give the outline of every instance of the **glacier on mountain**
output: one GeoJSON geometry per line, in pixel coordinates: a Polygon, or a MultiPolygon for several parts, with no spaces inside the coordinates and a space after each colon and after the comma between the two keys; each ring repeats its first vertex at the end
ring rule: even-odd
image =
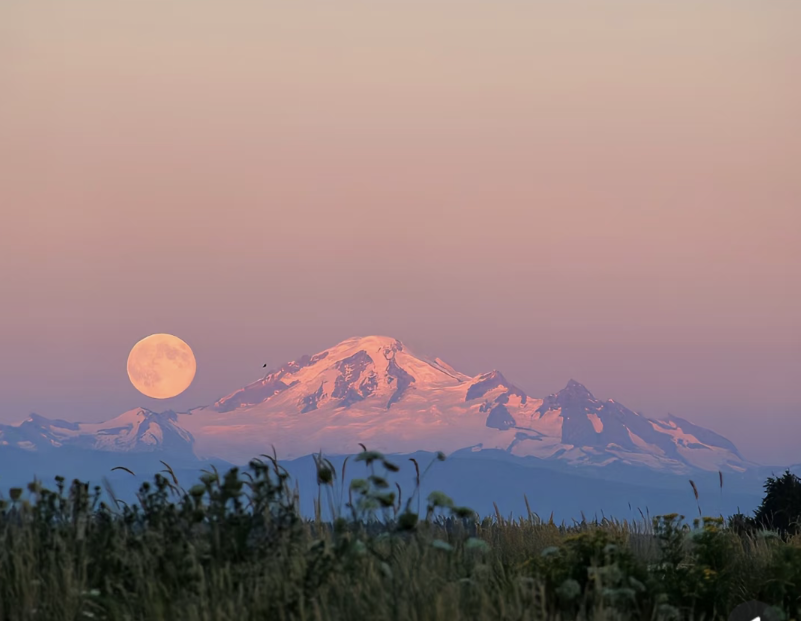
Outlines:
{"type": "Polygon", "coordinates": [[[531,397],[496,371],[473,377],[460,373],[439,359],[416,355],[402,342],[389,336],[354,337],[322,352],[287,363],[210,405],[185,412],[156,413],[139,407],[103,423],[71,423],[33,415],[20,425],[0,425],[0,443],[38,451],[68,445],[107,451],[188,451],[201,458],[220,458],[237,464],[275,448],[281,458],[290,459],[314,453],[347,454],[358,452],[360,443],[385,453],[410,453],[416,451],[501,450],[516,456],[561,461],[578,466],[637,465],[670,472],[684,472],[694,468],[741,472],[752,466],[731,442],[719,435],[680,418],[650,419],[612,400],[602,401],[573,379],[560,391],[541,399],[531,397]]]}

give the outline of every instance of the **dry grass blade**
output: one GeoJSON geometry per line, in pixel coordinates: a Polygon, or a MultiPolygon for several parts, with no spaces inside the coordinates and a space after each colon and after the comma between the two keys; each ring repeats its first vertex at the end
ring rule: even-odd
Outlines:
{"type": "Polygon", "coordinates": [[[127,503],[117,498],[115,493],[111,484],[106,477],[102,477],[101,481],[105,489],[109,496],[114,502],[118,509],[121,504],[127,507],[127,503]]]}
{"type": "Polygon", "coordinates": [[[394,482],[397,489],[398,494],[396,507],[395,508],[395,516],[400,511],[402,504],[401,505],[402,497],[402,490],[398,482],[394,482]]]}
{"type": "Polygon", "coordinates": [[[416,483],[419,488],[420,482],[420,472],[419,465],[416,459],[414,458],[409,458],[410,461],[412,461],[415,467],[416,477],[416,483]]]}
{"type": "Polygon", "coordinates": [[[500,512],[498,505],[494,502],[493,501],[493,505],[497,522],[500,526],[504,525],[504,519],[501,513],[500,512]]]}
{"type": "Polygon", "coordinates": [[[179,483],[177,478],[173,470],[169,464],[162,460],[160,460],[160,464],[161,463],[165,466],[166,470],[165,471],[170,474],[171,477],[175,486],[178,487],[179,483]]]}
{"type": "Polygon", "coordinates": [[[700,506],[699,497],[699,493],[696,485],[694,481],[693,480],[689,480],[691,486],[697,503],[699,516],[700,517],[702,516],[702,512],[700,506]]]}
{"type": "Polygon", "coordinates": [[[342,505],[343,497],[345,486],[345,481],[346,467],[350,456],[346,456],[342,464],[341,471],[341,483],[339,491],[338,499],[338,503],[340,510],[342,505]]]}
{"type": "Polygon", "coordinates": [[[111,471],[118,470],[122,470],[127,472],[133,476],[136,476],[134,472],[126,467],[122,466],[117,466],[112,468],[111,467],[111,471]]]}

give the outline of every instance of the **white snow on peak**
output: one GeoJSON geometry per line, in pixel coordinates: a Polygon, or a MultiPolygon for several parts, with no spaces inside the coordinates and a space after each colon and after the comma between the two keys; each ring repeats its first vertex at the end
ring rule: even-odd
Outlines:
{"type": "MultiPolygon", "coordinates": [[[[280,457],[287,459],[315,453],[346,454],[360,450],[359,444],[387,453],[500,449],[515,455],[562,460],[572,464],[600,465],[619,462],[678,472],[691,466],[712,470],[742,470],[748,465],[732,450],[706,444],[671,420],[649,420],[609,399],[605,405],[584,391],[573,391],[565,401],[556,401],[531,398],[507,383],[497,370],[470,378],[440,359],[417,355],[405,343],[388,336],[352,337],[328,349],[285,364],[211,405],[182,413],[157,413],[138,407],[102,423],[65,423],[32,417],[28,420],[50,445],[78,442],[105,451],[151,450],[174,443],[191,448],[198,457],[217,457],[237,463],[276,447],[280,457]],[[621,429],[618,414],[625,417],[628,441],[615,434],[621,429]],[[584,417],[591,423],[595,439],[587,438],[584,417]],[[578,426],[563,428],[566,419],[577,421],[578,426]],[[586,441],[593,446],[572,445],[586,441]]],[[[14,428],[0,426],[1,439],[35,450],[35,442],[4,432],[14,428]]]]}

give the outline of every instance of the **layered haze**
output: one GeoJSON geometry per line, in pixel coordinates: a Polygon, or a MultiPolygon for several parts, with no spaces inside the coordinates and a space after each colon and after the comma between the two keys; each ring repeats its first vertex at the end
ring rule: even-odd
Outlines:
{"type": "Polygon", "coordinates": [[[745,458],[768,463],[800,463],[801,283],[801,43],[797,36],[799,4],[573,2],[568,4],[410,2],[401,7],[344,1],[330,7],[264,3],[137,2],[125,6],[78,0],[62,6],[6,2],[0,8],[0,424],[21,421],[31,412],[72,421],[97,421],[137,408],[185,410],[210,403],[259,373],[357,334],[392,334],[420,353],[438,356],[471,377],[495,367],[529,395],[549,395],[563,388],[568,377],[581,378],[601,400],[612,396],[652,418],[680,417],[717,431],[735,443],[745,458]],[[199,363],[193,386],[166,405],[138,394],[125,375],[126,355],[135,342],[156,331],[176,334],[191,346],[199,363]]]}

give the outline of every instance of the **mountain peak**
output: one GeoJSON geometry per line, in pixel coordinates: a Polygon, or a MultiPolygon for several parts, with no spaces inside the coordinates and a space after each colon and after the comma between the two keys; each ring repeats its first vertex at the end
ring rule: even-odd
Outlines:
{"type": "Polygon", "coordinates": [[[50,420],[45,417],[38,414],[34,412],[31,412],[27,419],[23,422],[28,422],[33,423],[38,425],[45,424],[49,424],[50,420]]]}
{"type": "Polygon", "coordinates": [[[78,428],[78,423],[73,423],[59,419],[51,419],[32,412],[22,424],[31,426],[42,429],[56,427],[77,430],[78,428]]]}
{"type": "Polygon", "coordinates": [[[557,393],[557,397],[565,396],[575,398],[595,399],[594,395],[582,384],[571,378],[563,389],[557,393]]]}
{"type": "Polygon", "coordinates": [[[433,360],[415,354],[397,338],[380,335],[352,337],[312,356],[306,355],[269,372],[260,379],[218,400],[212,408],[221,413],[280,403],[283,410],[304,414],[327,409],[350,409],[380,402],[385,410],[429,384],[440,387],[466,383],[471,378],[457,372],[437,359],[433,360]]]}
{"type": "Polygon", "coordinates": [[[163,449],[180,454],[191,453],[193,440],[192,435],[177,424],[179,414],[170,410],[160,413],[139,406],[105,422],[93,423],[70,422],[59,419],[52,419],[33,413],[19,425],[0,425],[0,446],[13,445],[28,450],[43,450],[70,445],[77,448],[131,452],[149,451],[163,449]]]}
{"type": "Polygon", "coordinates": [[[493,371],[479,375],[475,379],[479,381],[491,380],[506,383],[506,379],[501,372],[496,369],[491,370],[493,371]]]}
{"type": "Polygon", "coordinates": [[[488,373],[482,374],[476,377],[468,389],[465,398],[465,402],[482,397],[490,391],[500,387],[505,388],[507,396],[516,395],[521,399],[523,404],[525,404],[528,396],[521,390],[507,381],[503,374],[496,370],[494,370],[488,373]]]}
{"type": "Polygon", "coordinates": [[[381,348],[391,349],[397,351],[403,351],[404,347],[403,343],[398,339],[390,336],[380,335],[368,335],[366,336],[355,336],[344,340],[335,346],[329,349],[328,351],[343,349],[363,349],[369,351],[375,351],[381,348]]]}

